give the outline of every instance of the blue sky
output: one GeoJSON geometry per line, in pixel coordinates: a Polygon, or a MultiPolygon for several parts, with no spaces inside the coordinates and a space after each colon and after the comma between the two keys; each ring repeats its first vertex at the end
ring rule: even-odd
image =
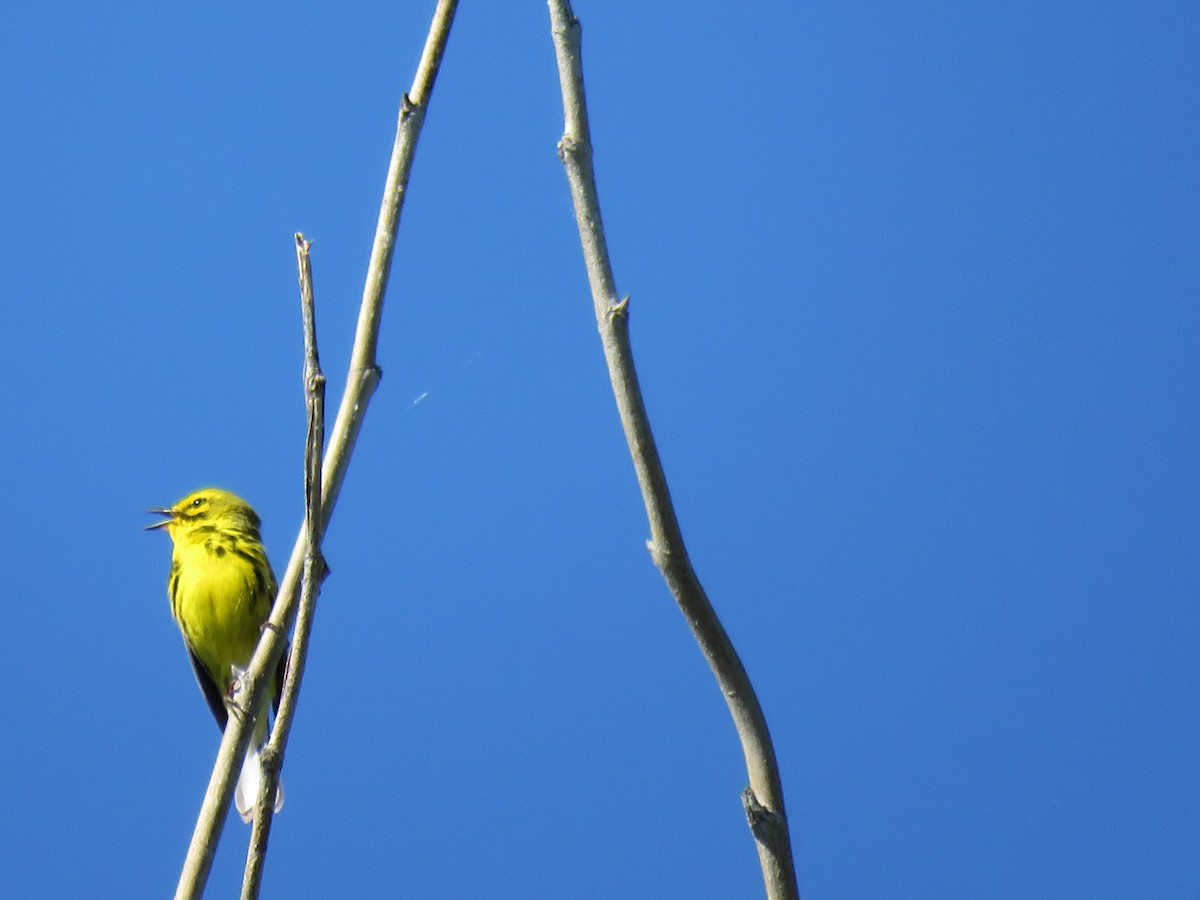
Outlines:
{"type": "MultiPolygon", "coordinates": [[[[630,295],[637,364],[691,554],[761,694],[780,756],[802,887],[807,897],[1198,897],[1200,878],[1197,340],[1200,336],[1197,69],[1200,17],[1194,4],[710,4],[700,8],[580,0],[596,162],[618,287],[630,295]]],[[[643,546],[647,529],[603,367],[556,141],[563,125],[545,7],[537,3],[462,6],[419,148],[379,346],[383,373],[327,539],[330,567],[285,774],[289,802],[275,825],[264,896],[738,897],[759,895],[758,865],[737,798],[746,780],[733,730],[713,680],[643,546]]],[[[259,6],[47,3],[9,9],[0,33],[0,282],[6,514],[0,518],[7,591],[0,649],[9,673],[0,771],[0,893],[13,896],[161,896],[173,888],[219,738],[191,674],[164,596],[169,545],[142,513],[209,483],[237,490],[258,508],[279,570],[302,518],[302,348],[291,233],[314,239],[319,338],[332,401],[339,397],[398,101],[412,77],[433,4],[259,6]]],[[[212,897],[235,892],[248,831],[233,817],[212,876],[212,897]]]]}

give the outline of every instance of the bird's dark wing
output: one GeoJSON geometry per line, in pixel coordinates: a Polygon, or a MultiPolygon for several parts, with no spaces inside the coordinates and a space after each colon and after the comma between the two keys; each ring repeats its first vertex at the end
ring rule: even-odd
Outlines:
{"type": "Polygon", "coordinates": [[[282,689],[287,670],[287,665],[290,654],[290,641],[282,655],[277,666],[275,677],[274,692],[272,698],[272,708],[274,713],[278,713],[282,689]]]}
{"type": "Polygon", "coordinates": [[[224,731],[228,718],[228,712],[225,705],[223,694],[203,664],[189,646],[189,656],[196,679],[215,718],[220,729],[224,731]]]}

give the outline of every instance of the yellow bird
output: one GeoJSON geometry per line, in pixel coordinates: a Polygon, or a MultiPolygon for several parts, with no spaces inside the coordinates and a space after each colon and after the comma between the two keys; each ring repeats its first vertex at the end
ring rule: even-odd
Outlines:
{"type": "MultiPolygon", "coordinates": [[[[224,730],[239,681],[251,659],[277,593],[276,581],[260,537],[260,519],[251,506],[234,494],[217,488],[204,488],[188,495],[170,508],[148,510],[168,517],[147,529],[165,528],[174,543],[167,590],[172,614],[180,629],[199,685],[220,728],[224,730]]],[[[250,822],[262,779],[260,752],[268,737],[266,700],[256,712],[253,732],[235,792],[235,804],[244,822],[250,822]]],[[[286,658],[284,654],[268,692],[277,710],[286,658]]],[[[283,806],[283,792],[280,784],[275,799],[276,812],[283,806]]]]}

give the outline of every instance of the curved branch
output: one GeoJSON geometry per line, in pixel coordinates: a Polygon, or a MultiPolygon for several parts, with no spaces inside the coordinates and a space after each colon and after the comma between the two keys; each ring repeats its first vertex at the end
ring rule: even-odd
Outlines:
{"type": "MultiPolygon", "coordinates": [[[[456,0],[439,0],[411,91],[403,98],[360,310],[347,382],[323,463],[322,488],[319,528],[323,533],[330,520],[367,407],[381,374],[375,357],[382,309],[400,215],[417,143],[457,5],[456,0]]],[[[238,769],[251,735],[251,716],[230,716],[177,886],[176,898],[199,898],[210,871],[221,825],[225,819],[238,769]]],[[[270,618],[243,680],[245,708],[257,710],[270,680],[265,674],[273,671],[286,646],[286,634],[295,618],[301,573],[308,543],[307,529],[302,529],[294,546],[270,618]]]]}
{"type": "Polygon", "coordinates": [[[768,897],[772,900],[796,900],[798,892],[779,772],[765,717],[744,667],[711,604],[689,560],[639,386],[629,338],[628,298],[618,299],[603,228],[592,162],[592,149],[583,82],[579,24],[566,0],[548,0],[564,110],[565,130],[557,148],[570,185],[597,322],[619,414],[633,460],[649,522],[651,538],[648,547],[710,665],[725,698],[741,742],[750,784],[743,796],[744,808],[757,846],[768,897]]]}

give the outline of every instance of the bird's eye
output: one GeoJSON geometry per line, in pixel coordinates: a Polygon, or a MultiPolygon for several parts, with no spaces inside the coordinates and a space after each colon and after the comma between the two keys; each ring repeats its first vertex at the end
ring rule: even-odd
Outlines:
{"type": "Polygon", "coordinates": [[[204,498],[197,498],[189,505],[193,508],[198,508],[206,502],[204,498]]]}

